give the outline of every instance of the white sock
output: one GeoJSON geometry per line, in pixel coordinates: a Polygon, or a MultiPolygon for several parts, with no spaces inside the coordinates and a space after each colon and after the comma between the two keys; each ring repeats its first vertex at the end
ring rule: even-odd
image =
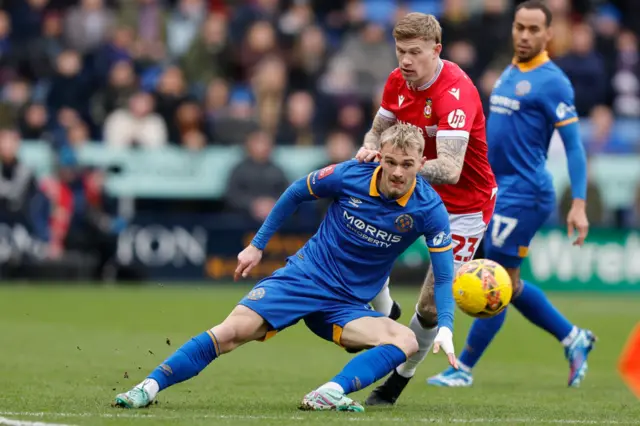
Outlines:
{"type": "Polygon", "coordinates": [[[344,390],[342,386],[339,384],[335,382],[329,382],[319,387],[318,390],[327,389],[336,390],[344,394],[344,390]]]}
{"type": "Polygon", "coordinates": [[[571,331],[561,342],[564,347],[566,347],[570,345],[574,341],[578,334],[579,329],[575,326],[574,325],[571,331]]]}
{"type": "Polygon", "coordinates": [[[159,384],[153,379],[145,379],[145,380],[136,386],[136,387],[144,389],[147,393],[149,397],[150,401],[153,401],[159,391],[159,384]]]}
{"type": "Polygon", "coordinates": [[[393,300],[390,295],[389,284],[389,279],[388,277],[383,288],[375,298],[371,302],[372,307],[378,312],[379,312],[386,316],[390,315],[393,304],[393,300]]]}
{"type": "Polygon", "coordinates": [[[406,378],[413,377],[418,366],[425,358],[432,347],[435,338],[437,334],[437,326],[430,329],[423,328],[418,319],[415,312],[409,324],[409,328],[414,331],[419,345],[419,349],[415,354],[408,358],[406,362],[402,364],[397,368],[397,372],[402,376],[406,378]]]}

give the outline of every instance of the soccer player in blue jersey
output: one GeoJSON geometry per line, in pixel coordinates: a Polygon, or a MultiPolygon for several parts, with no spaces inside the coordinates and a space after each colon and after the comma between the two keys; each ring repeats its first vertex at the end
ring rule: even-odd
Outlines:
{"type": "Polygon", "coordinates": [[[437,307],[439,331],[435,339],[434,352],[443,350],[452,366],[457,366],[452,339],[454,305],[451,288],[453,277],[453,253],[447,212],[440,198],[427,181],[416,175],[427,159],[423,158],[424,140],[417,127],[398,123],[384,132],[381,137],[380,165],[353,160],[313,172],[291,185],[278,201],[250,245],[239,254],[235,278],[245,277],[260,262],[263,250],[274,233],[302,202],[323,197],[334,199],[316,234],[294,255],[288,258],[287,265],[260,282],[245,296],[222,323],[191,339],[153,371],[144,381],[127,392],[116,396],[114,405],[129,408],[147,407],[160,391],[195,376],[215,359],[250,341],[265,340],[301,320],[317,335],[347,349],[368,349],[355,357],[333,378],[303,398],[300,408],[310,410],[364,411],[363,407],[346,395],[368,386],[388,374],[418,350],[416,336],[409,328],[371,309],[367,304],[381,291],[397,257],[418,238],[424,236],[430,251],[435,277],[435,302],[437,307]]]}
{"type": "MultiPolygon", "coordinates": [[[[489,147],[489,159],[499,186],[496,208],[488,229],[485,245],[485,257],[498,262],[507,269],[514,285],[512,305],[534,324],[550,333],[564,346],[565,354],[570,366],[568,385],[574,387],[579,385],[587,371],[587,358],[596,339],[591,331],[578,328],[557,311],[540,289],[533,284],[520,279],[520,265],[536,232],[546,221],[554,208],[555,198],[551,177],[546,168],[547,151],[554,129],[559,132],[566,150],[573,200],[567,219],[569,238],[578,230],[574,245],[582,246],[588,232],[588,222],[585,210],[587,177],[585,153],[581,142],[572,86],[565,74],[548,58],[545,48],[551,37],[551,12],[540,0],[529,0],[519,5],[516,10],[512,31],[515,53],[513,64],[506,68],[497,82],[490,99],[490,114],[487,124],[487,139],[489,147]]],[[[468,336],[466,346],[459,359],[460,370],[449,369],[429,379],[428,383],[439,386],[470,386],[473,381],[471,371],[504,322],[506,311],[492,318],[475,320],[468,336]]]]}

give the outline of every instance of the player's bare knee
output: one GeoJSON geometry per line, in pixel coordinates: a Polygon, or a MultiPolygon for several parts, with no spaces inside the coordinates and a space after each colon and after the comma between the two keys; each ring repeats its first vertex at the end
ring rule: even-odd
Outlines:
{"type": "Polygon", "coordinates": [[[409,327],[396,323],[394,323],[387,328],[384,333],[380,334],[380,339],[378,345],[390,344],[395,346],[402,350],[407,356],[410,356],[417,352],[418,348],[418,342],[415,334],[409,327]]]}
{"type": "Polygon", "coordinates": [[[268,329],[266,324],[262,318],[255,312],[243,306],[237,306],[227,318],[220,324],[212,328],[211,332],[216,340],[221,354],[227,353],[250,341],[256,340],[265,336],[268,329]]]}
{"type": "Polygon", "coordinates": [[[415,334],[412,330],[407,327],[404,327],[404,330],[396,335],[394,345],[401,349],[405,353],[408,358],[417,352],[419,348],[419,345],[415,334]]]}

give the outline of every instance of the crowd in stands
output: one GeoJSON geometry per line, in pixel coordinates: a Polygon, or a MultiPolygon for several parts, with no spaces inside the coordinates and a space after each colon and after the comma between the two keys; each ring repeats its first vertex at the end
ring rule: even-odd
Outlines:
{"type": "MultiPolygon", "coordinates": [[[[331,161],[350,159],[368,129],[379,104],[385,79],[397,65],[390,31],[396,19],[411,10],[435,14],[442,24],[444,42],[443,57],[459,64],[477,84],[486,106],[493,84],[511,59],[510,32],[515,1],[501,0],[0,0],[0,128],[18,130],[0,137],[9,154],[2,154],[2,179],[9,181],[20,171],[11,152],[16,141],[45,140],[57,151],[67,170],[74,165],[73,151],[86,143],[101,143],[109,146],[155,148],[172,145],[195,151],[211,145],[247,146],[247,158],[234,169],[228,191],[247,195],[228,202],[228,208],[245,211],[258,221],[264,217],[287,182],[283,174],[269,159],[273,146],[327,146],[331,161]]],[[[615,125],[619,120],[640,120],[640,58],[638,46],[640,18],[635,1],[548,0],[554,16],[554,37],[548,52],[569,77],[575,87],[577,111],[592,126],[584,142],[590,155],[605,153],[627,154],[640,152],[640,135],[620,134],[615,125]]],[[[24,187],[37,191],[42,185],[30,183],[24,187]]]]}

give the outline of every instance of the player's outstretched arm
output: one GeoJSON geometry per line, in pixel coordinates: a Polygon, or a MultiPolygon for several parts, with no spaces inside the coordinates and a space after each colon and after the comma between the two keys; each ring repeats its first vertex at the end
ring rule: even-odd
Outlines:
{"type": "Polygon", "coordinates": [[[248,247],[238,255],[238,264],[235,275],[236,281],[240,276],[246,277],[252,268],[260,262],[262,256],[262,252],[271,238],[282,225],[297,209],[302,202],[313,200],[324,197],[332,197],[340,193],[342,186],[342,173],[347,167],[345,162],[337,165],[332,165],[310,173],[304,178],[298,180],[288,187],[278,200],[248,247]]]}
{"type": "Polygon", "coordinates": [[[431,265],[434,281],[434,296],[438,321],[438,333],[434,342],[434,354],[442,349],[448,357],[449,362],[454,368],[458,369],[453,342],[453,324],[455,305],[452,293],[452,286],[454,275],[454,264],[451,235],[449,225],[448,215],[443,205],[439,205],[437,210],[432,212],[430,219],[430,230],[425,233],[426,242],[430,252],[431,265]]]}
{"type": "Polygon", "coordinates": [[[419,173],[432,184],[457,184],[464,164],[464,160],[468,144],[468,138],[447,136],[438,136],[436,140],[437,158],[432,160],[427,161],[419,173]]]}
{"type": "Polygon", "coordinates": [[[573,201],[572,206],[567,217],[568,235],[573,238],[574,230],[578,232],[578,236],[573,245],[581,246],[587,237],[589,225],[586,213],[587,171],[587,163],[585,151],[580,136],[579,119],[574,104],[574,90],[567,78],[556,78],[548,83],[549,96],[545,98],[544,109],[549,120],[553,122],[556,127],[565,147],[573,201]]]}

